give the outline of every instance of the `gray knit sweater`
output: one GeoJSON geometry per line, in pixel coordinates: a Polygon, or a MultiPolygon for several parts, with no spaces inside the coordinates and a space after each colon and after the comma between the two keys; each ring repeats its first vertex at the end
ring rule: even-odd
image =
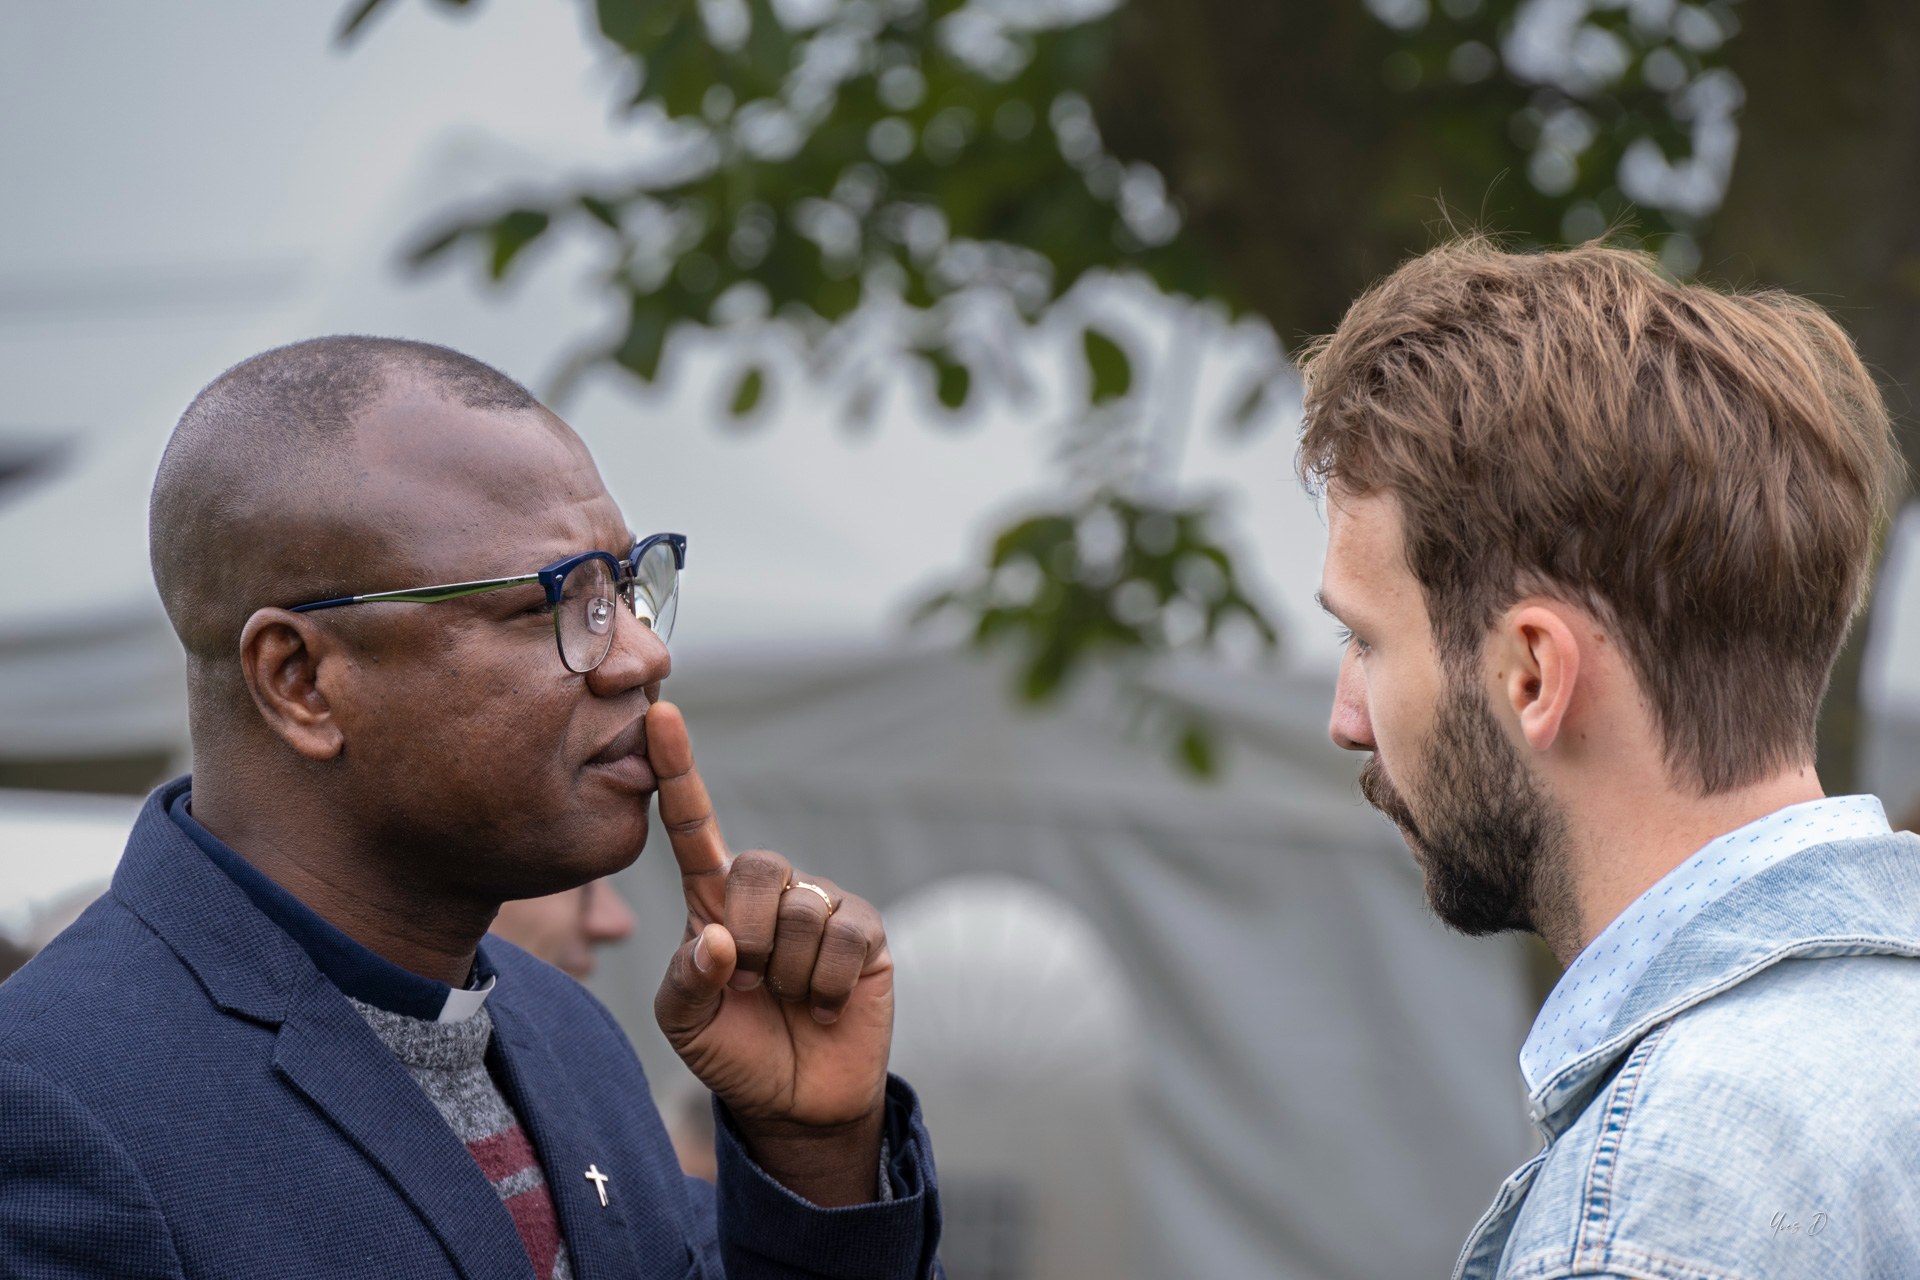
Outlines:
{"type": "Polygon", "coordinates": [[[491,1181],[518,1230],[537,1277],[547,1280],[571,1280],[571,1269],[544,1174],[521,1123],[487,1071],[484,1061],[493,1026],[485,1007],[461,1021],[443,1023],[408,1017],[353,1000],[354,1007],[416,1080],[491,1181]]]}

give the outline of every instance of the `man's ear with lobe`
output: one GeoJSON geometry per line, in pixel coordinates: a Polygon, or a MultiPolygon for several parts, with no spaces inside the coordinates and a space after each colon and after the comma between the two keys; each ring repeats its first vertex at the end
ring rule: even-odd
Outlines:
{"type": "Polygon", "coordinates": [[[1522,602],[1506,612],[1495,631],[1489,651],[1499,683],[1498,693],[1516,719],[1522,736],[1535,751],[1546,752],[1560,739],[1580,681],[1582,656],[1575,622],[1565,607],[1547,601],[1522,602]]]}
{"type": "Polygon", "coordinates": [[[302,756],[320,762],[338,757],[344,746],[344,735],[323,689],[323,668],[345,661],[336,639],[304,615],[277,608],[264,608],[251,615],[242,630],[239,653],[242,673],[253,700],[267,728],[302,756]]]}

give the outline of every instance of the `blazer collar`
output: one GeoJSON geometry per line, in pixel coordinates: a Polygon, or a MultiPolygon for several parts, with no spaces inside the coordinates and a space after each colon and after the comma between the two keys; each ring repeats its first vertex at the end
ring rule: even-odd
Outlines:
{"type": "Polygon", "coordinates": [[[266,918],[232,879],[219,869],[168,815],[168,806],[191,786],[187,777],[163,785],[150,795],[137,818],[111,885],[111,893],[149,926],[186,965],[221,1010],[271,1025],[283,1023],[294,999],[319,973],[303,949],[283,930],[266,918]]]}
{"type": "Polygon", "coordinates": [[[1626,997],[1600,1044],[1542,1083],[1530,1100],[1534,1120],[1553,1135],[1570,1125],[1619,1060],[1653,1027],[1785,960],[1874,954],[1920,956],[1920,835],[1896,833],[1813,846],[1753,876],[1707,906],[1663,947],[1626,997]]]}

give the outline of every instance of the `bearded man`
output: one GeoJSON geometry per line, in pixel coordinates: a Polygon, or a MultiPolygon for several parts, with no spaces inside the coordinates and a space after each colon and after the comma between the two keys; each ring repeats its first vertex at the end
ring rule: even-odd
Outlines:
{"type": "Polygon", "coordinates": [[[1348,632],[1329,730],[1339,747],[1367,753],[1362,791],[1404,833],[1437,916],[1462,932],[1532,931],[1566,967],[1521,1049],[1520,1066],[1543,1149],[1507,1180],[1462,1250],[1455,1276],[1512,1280],[1835,1280],[1917,1274],[1920,1244],[1920,838],[1892,833],[1874,797],[1826,797],[1814,769],[1814,723],[1834,659],[1865,595],[1897,460],[1882,399],[1842,331],[1813,305],[1780,293],[1735,295],[1665,278],[1646,255],[1594,245],[1557,253],[1511,254],[1468,240],[1412,260],[1358,299],[1335,332],[1307,352],[1302,474],[1325,496],[1329,534],[1320,599],[1348,632]]]}
{"type": "Polygon", "coordinates": [[[194,774],[159,788],[139,817],[109,892],[0,990],[0,1274],[39,1277],[748,1277],[825,1276],[922,1280],[937,1273],[938,1204],[928,1143],[911,1092],[888,1076],[893,967],[873,907],[763,850],[732,855],[723,842],[678,712],[660,698],[687,539],[673,532],[635,536],[577,435],[512,380],[474,359],[424,343],[344,336],[297,343],[246,360],[203,389],[176,426],[152,492],[151,552],[157,589],[187,653],[194,774]],[[687,924],[655,1001],[662,1032],[718,1100],[718,1188],[682,1175],[633,1051],[606,1011],[570,977],[486,933],[502,901],[552,894],[609,875],[639,856],[655,791],[686,894],[687,924]]]}

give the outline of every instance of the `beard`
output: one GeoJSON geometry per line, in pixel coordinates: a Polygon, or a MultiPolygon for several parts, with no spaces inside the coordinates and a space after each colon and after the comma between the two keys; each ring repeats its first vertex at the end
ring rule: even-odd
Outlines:
{"type": "Polygon", "coordinates": [[[1537,783],[1472,682],[1449,676],[1419,770],[1419,813],[1390,781],[1377,753],[1368,759],[1358,780],[1365,799],[1397,825],[1423,868],[1427,900],[1435,915],[1449,927],[1473,937],[1511,930],[1531,931],[1551,941],[1574,924],[1575,912],[1568,867],[1564,818],[1537,783]]]}

